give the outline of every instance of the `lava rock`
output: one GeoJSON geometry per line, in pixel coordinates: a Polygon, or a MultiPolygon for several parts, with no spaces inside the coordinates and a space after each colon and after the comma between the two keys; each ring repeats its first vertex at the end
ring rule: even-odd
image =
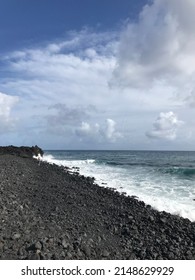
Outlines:
{"type": "Polygon", "coordinates": [[[195,259],[195,223],[181,217],[164,212],[159,212],[136,198],[122,195],[115,191],[98,185],[94,183],[94,178],[87,178],[78,174],[70,174],[66,168],[44,162],[40,165],[32,158],[33,154],[42,153],[39,147],[22,147],[18,148],[12,146],[0,147],[0,251],[0,259],[20,260],[29,259],[47,260],[68,259],[141,259],[151,260],[160,259],[195,259]]]}

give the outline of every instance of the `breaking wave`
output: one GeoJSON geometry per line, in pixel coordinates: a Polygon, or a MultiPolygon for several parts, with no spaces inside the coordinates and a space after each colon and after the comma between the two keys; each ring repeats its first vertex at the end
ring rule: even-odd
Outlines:
{"type": "Polygon", "coordinates": [[[195,176],[195,168],[185,168],[173,167],[171,168],[170,168],[162,170],[161,171],[166,174],[180,175],[181,176],[190,177],[195,176]]]}
{"type": "Polygon", "coordinates": [[[45,153],[42,160],[59,165],[69,167],[71,171],[75,171],[74,167],[78,167],[80,175],[95,177],[95,182],[101,186],[105,186],[130,195],[136,196],[159,211],[166,211],[170,213],[182,216],[191,220],[191,221],[195,221],[195,192],[194,188],[195,170],[195,154],[189,161],[189,154],[175,160],[175,156],[181,157],[181,153],[160,153],[160,157],[154,157],[153,153],[147,153],[147,155],[140,153],[134,153],[137,157],[133,157],[131,152],[123,152],[119,153],[86,151],[79,152],[65,151],[64,153],[60,152],[45,153]],[[169,154],[172,158],[166,158],[169,154]]]}

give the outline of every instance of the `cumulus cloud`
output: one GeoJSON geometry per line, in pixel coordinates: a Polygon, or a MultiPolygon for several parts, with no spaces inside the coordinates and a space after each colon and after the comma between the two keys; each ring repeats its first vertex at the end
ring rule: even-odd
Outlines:
{"type": "Polygon", "coordinates": [[[116,131],[116,123],[115,121],[111,119],[107,119],[106,122],[107,124],[105,133],[106,137],[106,138],[112,142],[113,142],[117,139],[122,137],[122,134],[116,131]]]}
{"type": "Polygon", "coordinates": [[[112,82],[123,87],[139,88],[146,90],[157,85],[172,86],[176,90],[181,90],[182,94],[187,94],[187,90],[194,88],[195,66],[195,31],[194,27],[195,23],[195,1],[191,0],[153,0],[151,4],[145,6],[140,14],[137,22],[133,23],[128,23],[121,37],[118,56],[117,66],[114,72],[112,82]]]}
{"type": "Polygon", "coordinates": [[[170,110],[170,112],[163,113],[165,112],[161,112],[159,116],[153,124],[153,130],[151,131],[146,132],[146,136],[150,138],[155,138],[162,139],[173,140],[175,139],[177,135],[177,128],[183,124],[183,121],[178,120],[177,116],[172,112],[170,110]]]}
{"type": "Polygon", "coordinates": [[[0,133],[4,133],[10,131],[14,128],[15,123],[15,119],[12,117],[11,113],[12,109],[19,100],[18,97],[10,96],[4,93],[0,92],[0,133]]]}
{"type": "Polygon", "coordinates": [[[87,122],[82,122],[81,126],[76,129],[75,131],[76,133],[81,139],[86,138],[93,138],[97,137],[100,138],[100,128],[99,124],[92,125],[87,122]]]}
{"type": "Polygon", "coordinates": [[[82,139],[86,139],[86,138],[90,139],[92,138],[99,142],[106,141],[111,142],[115,142],[117,139],[122,137],[122,134],[116,130],[116,123],[114,120],[110,119],[106,119],[105,125],[101,125],[97,123],[93,124],[89,124],[88,122],[82,122],[81,126],[77,129],[76,130],[76,134],[82,139]]]}

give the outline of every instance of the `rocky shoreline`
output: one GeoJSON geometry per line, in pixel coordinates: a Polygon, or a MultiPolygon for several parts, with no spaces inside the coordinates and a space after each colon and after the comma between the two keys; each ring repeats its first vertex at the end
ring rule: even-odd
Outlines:
{"type": "Polygon", "coordinates": [[[25,155],[24,151],[15,154],[13,146],[11,154],[1,147],[0,152],[0,259],[61,259],[147,259],[195,259],[195,223],[183,218],[164,212],[159,212],[132,197],[127,197],[107,188],[101,187],[95,184],[93,178],[87,178],[78,174],[71,174],[68,168],[60,167],[43,162],[39,164],[37,160],[25,155]]]}
{"type": "Polygon", "coordinates": [[[36,145],[31,147],[25,146],[18,147],[10,145],[11,146],[0,146],[0,155],[4,155],[6,154],[19,156],[25,158],[32,158],[34,156],[38,156],[38,155],[42,156],[44,152],[43,151],[43,150],[36,145]]]}

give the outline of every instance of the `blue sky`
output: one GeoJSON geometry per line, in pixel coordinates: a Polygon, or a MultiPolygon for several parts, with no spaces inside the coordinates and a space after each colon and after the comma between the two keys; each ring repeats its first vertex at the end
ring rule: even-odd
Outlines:
{"type": "Polygon", "coordinates": [[[0,0],[0,145],[39,145],[45,149],[131,149],[186,150],[195,149],[195,128],[194,123],[195,91],[194,87],[195,73],[195,33],[194,29],[195,19],[195,4],[193,0],[141,0],[137,1],[123,0],[24,0],[0,0]]]}
{"type": "Polygon", "coordinates": [[[136,20],[140,10],[147,0],[132,1],[126,0],[77,0],[9,0],[1,1],[0,2],[0,29],[1,49],[6,51],[18,47],[22,47],[37,43],[44,42],[44,40],[48,40],[60,38],[66,36],[66,32],[73,30],[79,30],[86,26],[98,30],[98,31],[120,29],[121,23],[122,25],[125,19],[136,20]]]}

